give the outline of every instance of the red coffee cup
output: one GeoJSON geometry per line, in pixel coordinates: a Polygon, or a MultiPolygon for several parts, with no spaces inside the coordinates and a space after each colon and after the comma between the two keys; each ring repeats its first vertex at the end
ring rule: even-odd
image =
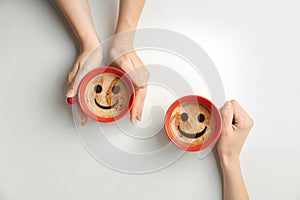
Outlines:
{"type": "Polygon", "coordinates": [[[165,119],[165,130],[169,138],[173,144],[182,149],[188,151],[196,151],[203,150],[215,144],[220,135],[221,130],[222,126],[222,122],[220,113],[216,106],[210,101],[203,97],[195,95],[188,95],[190,96],[185,96],[175,101],[169,108],[166,114],[165,119]],[[190,133],[187,131],[183,131],[181,127],[185,125],[184,123],[189,123],[189,126],[196,125],[192,127],[201,127],[203,128],[195,133],[190,133]],[[189,113],[182,111],[186,109],[183,107],[189,104],[195,106],[199,105],[198,110],[191,107],[189,110],[193,112],[193,116],[189,116],[189,113]],[[188,118],[190,117],[195,117],[192,119],[188,118]],[[203,111],[201,114],[201,108],[203,111]],[[204,123],[202,124],[196,124],[198,123],[204,123]],[[197,113],[197,115],[194,114],[197,113]]]}
{"type": "Polygon", "coordinates": [[[127,74],[121,70],[117,68],[109,66],[103,66],[105,67],[100,67],[93,70],[86,75],[82,80],[79,87],[77,96],[71,98],[67,98],[67,103],[72,104],[78,102],[80,106],[86,115],[91,118],[97,121],[102,122],[112,122],[120,119],[126,115],[132,108],[135,97],[135,91],[134,86],[131,80],[127,74]],[[96,93],[100,93],[102,91],[102,87],[98,85],[91,85],[95,83],[98,77],[106,75],[105,73],[110,73],[114,75],[122,83],[126,89],[128,93],[128,102],[126,106],[117,116],[109,117],[104,117],[97,114],[96,109],[91,109],[87,101],[91,104],[96,104],[92,106],[94,106],[98,109],[113,109],[114,106],[119,106],[118,103],[120,103],[119,99],[114,103],[111,102],[112,105],[108,105],[104,106],[99,103],[96,98],[96,93]],[[95,96],[93,100],[88,100],[86,99],[88,93],[91,96],[95,96]],[[95,86],[95,91],[89,91],[91,86],[95,86]],[[96,86],[99,87],[101,88],[96,88],[96,86]]]}

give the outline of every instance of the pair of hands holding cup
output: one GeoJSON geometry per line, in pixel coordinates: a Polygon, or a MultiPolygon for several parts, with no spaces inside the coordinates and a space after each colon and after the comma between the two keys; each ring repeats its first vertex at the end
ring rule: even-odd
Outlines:
{"type": "MultiPolygon", "coordinates": [[[[137,55],[135,51],[130,51],[129,50],[133,48],[122,48],[118,49],[114,47],[112,47],[109,54],[112,61],[112,66],[119,68],[126,72],[129,76],[135,86],[135,100],[132,108],[130,112],[130,119],[133,124],[137,120],[141,120],[143,108],[147,90],[147,83],[149,79],[149,73],[141,60],[137,55]],[[124,53],[126,49],[128,52],[124,53]]],[[[69,85],[69,89],[66,94],[67,98],[71,98],[76,96],[78,88],[82,79],[91,71],[101,65],[103,57],[103,52],[102,48],[100,44],[88,51],[84,51],[78,56],[73,65],[67,77],[67,81],[69,85]]],[[[86,115],[78,104],[76,104],[77,109],[82,125],[87,124],[87,117],[86,115]]]]}

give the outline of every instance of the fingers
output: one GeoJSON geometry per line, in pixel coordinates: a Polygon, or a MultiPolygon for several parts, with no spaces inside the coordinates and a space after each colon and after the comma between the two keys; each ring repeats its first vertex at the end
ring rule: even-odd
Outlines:
{"type": "Polygon", "coordinates": [[[242,129],[251,129],[254,123],[252,119],[248,114],[237,101],[233,100],[231,102],[233,108],[234,116],[235,126],[242,129]]]}
{"type": "Polygon", "coordinates": [[[87,123],[87,117],[82,109],[79,104],[75,104],[77,111],[78,114],[81,121],[81,124],[84,125],[87,123]]]}
{"type": "MultiPolygon", "coordinates": [[[[126,72],[137,89],[136,90],[136,96],[133,107],[132,108],[130,114],[130,119],[133,124],[137,121],[135,120],[141,120],[144,103],[147,89],[147,84],[149,80],[150,74],[149,72],[135,52],[130,52],[128,53],[119,55],[119,56],[112,57],[113,63],[112,61],[111,65],[119,68],[126,72]]],[[[113,51],[110,52],[113,53],[113,51]]]]}
{"type": "Polygon", "coordinates": [[[232,130],[232,123],[234,115],[233,107],[230,101],[229,101],[224,104],[224,105],[221,109],[222,118],[223,124],[223,129],[227,129],[231,128],[232,130]]]}
{"type": "Polygon", "coordinates": [[[103,57],[103,51],[101,46],[96,46],[95,48],[88,52],[84,52],[78,57],[69,74],[68,75],[67,80],[69,84],[69,89],[66,95],[68,97],[74,97],[76,94],[81,81],[87,73],[88,73],[94,69],[101,66],[101,64],[103,57]]]}
{"type": "MultiPolygon", "coordinates": [[[[68,101],[71,101],[73,97],[75,97],[77,93],[81,80],[83,79],[85,75],[94,69],[101,66],[101,63],[103,58],[103,54],[102,47],[99,45],[90,51],[86,52],[82,52],[77,58],[77,59],[73,65],[67,77],[67,81],[69,85],[69,89],[66,94],[67,98],[68,96],[68,101]]],[[[80,118],[82,126],[83,124],[84,126],[87,122],[87,117],[84,112],[81,108],[79,104],[75,104],[77,112],[80,118]]]]}
{"type": "Polygon", "coordinates": [[[131,111],[130,112],[130,120],[133,125],[136,121],[137,119],[137,112],[136,111],[137,109],[135,105],[133,105],[133,107],[131,111]]]}
{"type": "Polygon", "coordinates": [[[136,95],[134,104],[130,113],[130,119],[132,123],[135,123],[137,119],[138,120],[140,121],[142,117],[142,113],[144,105],[146,95],[147,91],[147,89],[146,87],[142,87],[137,89],[136,90],[136,95]]]}
{"type": "Polygon", "coordinates": [[[77,74],[79,70],[79,60],[77,59],[74,63],[71,69],[66,78],[66,80],[69,85],[70,86],[77,74]]]}
{"type": "Polygon", "coordinates": [[[80,68],[73,80],[69,86],[69,89],[66,95],[68,97],[72,97],[76,95],[78,91],[79,86],[83,78],[88,74],[89,70],[89,68],[84,68],[80,66],[80,62],[79,64],[79,68],[80,68]]]}
{"type": "Polygon", "coordinates": [[[73,88],[75,80],[76,77],[80,68],[80,62],[77,60],[76,60],[71,69],[66,79],[69,85],[69,89],[66,94],[67,98],[74,97],[76,93],[73,88]]]}
{"type": "Polygon", "coordinates": [[[75,63],[74,68],[73,66],[68,76],[67,80],[69,84],[69,88],[66,95],[69,98],[74,97],[76,95],[77,91],[78,83],[75,82],[78,82],[78,73],[80,69],[80,63],[75,63]]]}

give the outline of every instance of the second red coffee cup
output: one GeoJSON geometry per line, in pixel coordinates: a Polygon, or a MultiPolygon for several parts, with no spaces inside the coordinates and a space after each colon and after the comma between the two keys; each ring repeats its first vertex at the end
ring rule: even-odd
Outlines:
{"type": "Polygon", "coordinates": [[[178,147],[184,150],[189,151],[197,151],[206,149],[211,146],[215,144],[220,135],[222,122],[220,113],[216,106],[212,102],[205,98],[200,96],[192,95],[188,95],[190,96],[185,96],[175,101],[169,108],[166,114],[165,119],[165,129],[168,136],[172,143],[178,147]]]}

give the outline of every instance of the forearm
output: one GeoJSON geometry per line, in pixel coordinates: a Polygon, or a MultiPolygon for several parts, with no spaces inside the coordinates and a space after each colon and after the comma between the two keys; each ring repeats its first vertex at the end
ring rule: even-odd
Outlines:
{"type": "Polygon", "coordinates": [[[56,2],[67,19],[73,30],[80,43],[82,50],[90,50],[90,49],[95,47],[95,45],[100,44],[93,22],[87,0],[56,0],[56,2]]]}
{"type": "Polygon", "coordinates": [[[223,173],[223,199],[226,200],[249,200],[248,196],[241,169],[240,164],[239,158],[228,158],[222,157],[220,160],[221,166],[223,173]]]}
{"type": "Polygon", "coordinates": [[[135,30],[137,26],[139,19],[145,3],[145,0],[120,0],[119,9],[119,13],[117,25],[115,32],[115,33],[111,46],[110,53],[110,57],[113,61],[114,60],[122,55],[124,55],[130,52],[134,51],[134,46],[133,46],[135,34],[135,30]]]}
{"type": "Polygon", "coordinates": [[[127,31],[135,30],[137,26],[140,16],[144,6],[146,0],[120,0],[119,11],[118,21],[115,33],[119,33],[127,31]]]}

